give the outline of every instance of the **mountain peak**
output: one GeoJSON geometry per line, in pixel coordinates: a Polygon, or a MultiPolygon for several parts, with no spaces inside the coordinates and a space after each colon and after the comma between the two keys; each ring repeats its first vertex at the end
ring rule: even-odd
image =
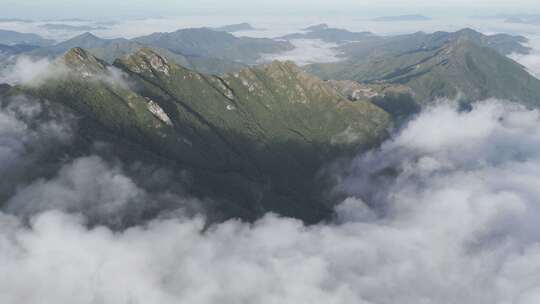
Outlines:
{"type": "Polygon", "coordinates": [[[461,34],[480,34],[479,32],[471,28],[467,27],[465,28],[464,28],[456,32],[456,33],[461,34]]]}
{"type": "Polygon", "coordinates": [[[311,26],[308,27],[303,29],[305,31],[317,31],[329,29],[329,25],[325,23],[320,24],[311,26]]]}
{"type": "Polygon", "coordinates": [[[229,32],[232,33],[232,32],[247,31],[252,31],[256,29],[250,24],[245,22],[244,23],[234,24],[222,26],[223,27],[212,28],[213,30],[229,32]]]}
{"type": "Polygon", "coordinates": [[[82,48],[78,47],[71,48],[73,49],[68,50],[64,56],[66,58],[77,58],[80,60],[84,60],[91,56],[87,51],[82,48]]]}
{"type": "Polygon", "coordinates": [[[90,32],[86,32],[80,35],[78,36],[82,37],[93,38],[99,38],[90,32]]]}
{"type": "Polygon", "coordinates": [[[67,41],[87,41],[100,40],[102,39],[89,32],[86,32],[84,33],[74,37],[67,41]]]}
{"type": "Polygon", "coordinates": [[[107,64],[95,57],[85,50],[79,47],[75,47],[66,52],[60,60],[60,62],[64,64],[69,68],[83,75],[83,77],[87,77],[93,75],[102,73],[107,69],[107,64]]]}

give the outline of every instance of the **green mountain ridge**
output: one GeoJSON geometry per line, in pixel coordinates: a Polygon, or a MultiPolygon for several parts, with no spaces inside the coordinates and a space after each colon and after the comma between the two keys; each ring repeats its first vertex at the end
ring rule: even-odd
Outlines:
{"type": "Polygon", "coordinates": [[[288,40],[301,39],[316,39],[331,43],[348,43],[361,40],[370,39],[376,36],[370,32],[353,32],[346,30],[342,29],[332,28],[325,24],[317,25],[311,26],[305,29],[306,33],[296,33],[290,34],[280,37],[280,39],[288,40]]]}
{"type": "Polygon", "coordinates": [[[139,149],[172,163],[179,168],[189,168],[198,186],[221,197],[227,197],[233,206],[220,211],[231,216],[254,218],[269,210],[310,222],[316,222],[328,216],[331,208],[321,194],[325,180],[316,181],[317,172],[328,162],[377,145],[386,135],[393,121],[388,113],[366,99],[351,101],[326,82],[305,73],[291,62],[276,62],[221,76],[212,76],[198,73],[175,64],[149,49],[142,49],[127,58],[117,60],[113,66],[123,72],[130,87],[105,77],[112,66],[77,47],[69,51],[59,63],[68,67],[68,74],[48,81],[40,87],[18,87],[17,90],[67,106],[78,115],[100,127],[85,128],[83,137],[95,138],[94,130],[101,129],[131,144],[135,155],[139,149]]]}
{"type": "Polygon", "coordinates": [[[496,49],[478,44],[474,38],[462,37],[456,40],[452,40],[439,47],[418,49],[397,54],[393,52],[383,53],[377,56],[369,56],[364,58],[352,59],[345,62],[328,64],[316,64],[306,68],[308,72],[315,74],[324,79],[332,79],[353,80],[365,83],[379,83],[400,84],[413,88],[419,103],[425,104],[439,97],[455,98],[459,96],[468,101],[483,100],[491,97],[510,100],[523,103],[532,106],[537,106],[540,99],[540,81],[529,74],[524,67],[505,56],[501,55],[496,49]]]}

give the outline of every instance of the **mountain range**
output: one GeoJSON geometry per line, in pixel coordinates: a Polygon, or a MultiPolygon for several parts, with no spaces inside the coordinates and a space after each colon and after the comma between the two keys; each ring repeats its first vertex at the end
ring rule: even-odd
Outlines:
{"type": "MultiPolygon", "coordinates": [[[[169,163],[180,170],[188,170],[193,177],[193,190],[205,184],[207,197],[212,193],[229,202],[218,208],[220,214],[253,218],[269,210],[315,222],[327,216],[332,207],[323,202],[317,184],[327,182],[313,178],[326,162],[374,146],[383,139],[392,123],[388,113],[367,99],[352,101],[328,83],[306,73],[290,62],[276,62],[221,76],[212,76],[198,73],[175,64],[151,50],[144,48],[123,59],[117,60],[112,66],[79,47],[71,50],[56,63],[68,68],[66,74],[49,79],[39,86],[19,86],[9,89],[5,95],[25,94],[40,99],[45,99],[64,106],[81,118],[79,138],[94,141],[105,133],[117,151],[128,151],[123,159],[137,158],[144,154],[144,161],[151,159],[169,163]],[[124,79],[119,82],[104,80],[113,68],[122,72],[124,79]]],[[[79,146],[92,146],[89,142],[79,146]]]]}
{"type": "Polygon", "coordinates": [[[424,104],[440,97],[454,98],[459,97],[466,101],[481,100],[492,97],[517,101],[531,105],[537,103],[540,92],[540,80],[532,76],[519,64],[504,55],[515,53],[526,53],[530,50],[521,44],[527,40],[522,37],[503,34],[489,36],[483,35],[470,29],[465,29],[454,33],[438,32],[431,34],[422,33],[386,38],[367,38],[366,41],[351,43],[340,47],[348,59],[341,62],[316,64],[306,67],[307,71],[324,79],[353,80],[364,83],[385,83],[405,85],[412,88],[419,104],[424,104]]]}
{"type": "Polygon", "coordinates": [[[305,39],[316,39],[332,43],[345,43],[363,40],[375,37],[375,35],[369,32],[352,32],[344,29],[332,28],[325,24],[320,24],[308,27],[304,29],[305,33],[295,33],[286,35],[279,38],[284,40],[305,39]]]}
{"type": "Polygon", "coordinates": [[[217,27],[212,29],[219,31],[223,31],[231,33],[243,31],[250,31],[257,30],[251,24],[247,23],[241,23],[237,24],[234,24],[217,27]]]}
{"type": "Polygon", "coordinates": [[[9,45],[23,44],[27,45],[42,46],[46,46],[54,44],[54,40],[45,39],[40,36],[36,34],[30,33],[22,33],[14,31],[0,29],[0,44],[9,45]]]}
{"type": "MultiPolygon", "coordinates": [[[[299,67],[292,62],[276,62],[254,65],[261,53],[288,50],[293,46],[287,40],[302,36],[283,37],[279,40],[236,37],[227,33],[204,28],[154,34],[134,39],[103,39],[88,33],[60,43],[26,51],[31,56],[57,58],[52,62],[56,72],[36,83],[0,86],[0,99],[7,103],[16,102],[18,95],[50,104],[47,108],[74,116],[76,133],[71,144],[57,147],[42,160],[53,165],[89,153],[122,160],[132,177],[150,192],[158,186],[148,180],[148,171],[164,173],[154,168],[167,168],[167,191],[188,193],[203,200],[204,208],[217,218],[237,217],[253,220],[269,211],[314,223],[331,217],[334,204],[340,200],[328,191],[334,182],[331,175],[321,174],[341,160],[378,146],[389,136],[390,132],[438,97],[455,98],[468,102],[494,97],[511,100],[536,108],[540,105],[540,81],[527,73],[523,67],[506,56],[511,53],[528,53],[523,36],[484,35],[469,29],[453,33],[441,32],[382,37],[367,33],[356,33],[330,28],[324,24],[308,28],[304,34],[314,39],[334,38],[344,55],[343,61],[299,67]],[[348,35],[355,35],[355,42],[346,42],[348,35]]],[[[150,216],[168,205],[160,201],[157,205],[149,204],[144,214],[150,216]]],[[[6,50],[17,53],[13,46],[5,46],[6,50]]]]}
{"type": "Polygon", "coordinates": [[[202,72],[218,74],[231,71],[236,71],[250,64],[256,63],[262,54],[282,52],[294,48],[290,43],[271,39],[239,38],[223,31],[218,31],[207,28],[185,29],[170,33],[156,33],[148,36],[135,38],[130,40],[124,38],[110,39],[100,38],[90,33],[85,33],[54,45],[43,47],[27,53],[26,55],[34,57],[46,57],[55,58],[62,55],[70,49],[76,47],[84,48],[96,56],[110,63],[117,59],[132,54],[143,47],[150,48],[182,65],[202,72]]]}

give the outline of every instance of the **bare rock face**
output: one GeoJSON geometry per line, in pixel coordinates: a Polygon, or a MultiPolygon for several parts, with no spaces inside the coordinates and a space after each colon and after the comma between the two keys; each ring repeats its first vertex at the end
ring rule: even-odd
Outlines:
{"type": "Polygon", "coordinates": [[[381,92],[379,92],[374,88],[367,85],[361,84],[355,81],[345,80],[341,81],[331,80],[327,82],[337,90],[345,96],[352,101],[365,100],[369,100],[373,98],[381,95],[381,92]]]}
{"type": "Polygon", "coordinates": [[[151,74],[155,72],[163,74],[169,77],[169,64],[167,59],[159,55],[153,51],[147,48],[143,48],[136,52],[136,56],[131,56],[124,60],[119,60],[125,64],[131,66],[137,73],[141,73],[145,72],[151,74]]]}
{"type": "Polygon", "coordinates": [[[170,118],[169,117],[161,107],[157,103],[152,100],[148,98],[147,97],[148,103],[148,110],[164,123],[170,126],[174,126],[170,118]]]}

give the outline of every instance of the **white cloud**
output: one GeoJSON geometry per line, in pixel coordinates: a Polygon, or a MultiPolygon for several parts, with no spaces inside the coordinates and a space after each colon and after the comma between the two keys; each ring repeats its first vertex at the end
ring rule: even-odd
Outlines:
{"type": "Polygon", "coordinates": [[[32,58],[23,55],[18,57],[14,65],[9,66],[3,70],[0,70],[0,83],[7,83],[11,85],[23,85],[33,87],[38,87],[53,79],[65,77],[71,72],[78,73],[87,80],[100,81],[108,84],[112,86],[118,86],[123,88],[127,88],[132,85],[127,78],[125,73],[113,66],[107,66],[103,73],[99,74],[86,71],[83,66],[80,70],[67,68],[60,60],[51,60],[47,58],[32,58]]]}
{"type": "Polygon", "coordinates": [[[10,212],[23,215],[34,214],[49,210],[57,210],[75,213],[82,212],[93,220],[105,222],[111,225],[121,225],[127,216],[138,218],[142,209],[142,200],[145,196],[145,192],[138,188],[132,180],[122,174],[120,168],[110,167],[102,160],[94,155],[77,159],[61,168],[56,177],[50,180],[40,179],[27,186],[19,188],[16,193],[6,204],[5,208],[10,212]]]}
{"type": "Polygon", "coordinates": [[[67,72],[65,68],[58,64],[54,64],[48,58],[35,59],[24,56],[19,56],[14,65],[8,67],[0,73],[0,83],[7,83],[13,85],[21,84],[31,86],[39,86],[49,79],[62,76],[67,72]]]}
{"type": "Polygon", "coordinates": [[[294,45],[295,49],[283,53],[262,55],[261,62],[265,62],[275,60],[287,61],[288,60],[293,61],[299,65],[305,65],[313,63],[326,62],[334,62],[342,60],[339,56],[340,52],[336,50],[337,44],[329,43],[319,40],[311,39],[298,39],[289,41],[294,45]]]}
{"type": "Polygon", "coordinates": [[[15,168],[22,165],[18,162],[24,159],[32,158],[35,154],[59,143],[70,141],[72,135],[70,123],[70,118],[61,114],[53,116],[49,120],[37,119],[47,110],[43,108],[49,104],[45,103],[41,103],[23,96],[11,97],[9,101],[0,100],[0,104],[3,104],[0,110],[0,173],[4,173],[9,169],[15,168]]]}
{"type": "Polygon", "coordinates": [[[510,55],[510,57],[521,64],[526,67],[529,72],[536,77],[540,79],[540,35],[528,35],[529,41],[528,46],[532,49],[531,53],[526,55],[518,54],[514,54],[510,55]]]}
{"type": "MultiPolygon", "coordinates": [[[[338,222],[305,227],[300,221],[268,215],[253,225],[233,220],[204,229],[204,221],[198,217],[155,221],[147,225],[115,232],[103,227],[88,229],[80,217],[54,211],[37,214],[28,227],[12,216],[0,214],[0,302],[5,303],[179,303],[476,303],[537,303],[540,299],[540,234],[537,220],[540,215],[540,113],[495,101],[477,104],[471,112],[458,112],[455,106],[443,103],[419,115],[399,134],[374,151],[355,160],[350,173],[343,179],[340,189],[352,196],[337,208],[338,222]],[[398,174],[393,178],[390,170],[378,171],[392,166],[398,174]]],[[[76,163],[67,170],[78,170],[76,163]]]]}

